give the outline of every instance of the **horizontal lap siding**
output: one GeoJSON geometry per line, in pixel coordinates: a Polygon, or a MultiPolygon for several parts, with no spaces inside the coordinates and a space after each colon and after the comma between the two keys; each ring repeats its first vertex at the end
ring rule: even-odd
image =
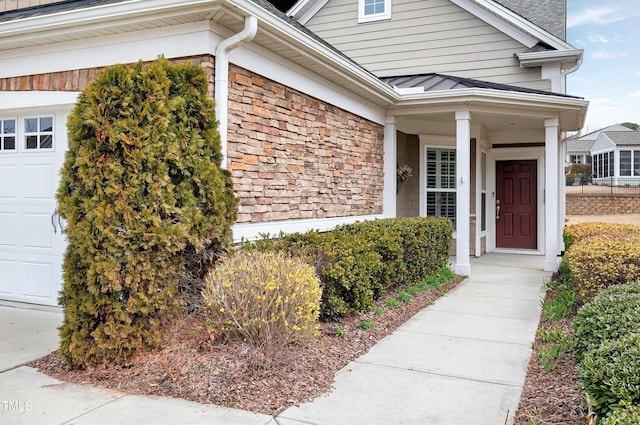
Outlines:
{"type": "Polygon", "coordinates": [[[0,12],[2,12],[14,10],[27,8],[37,6],[46,5],[54,3],[60,3],[68,0],[0,0],[0,12]]]}
{"type": "Polygon", "coordinates": [[[307,23],[308,27],[369,70],[380,76],[392,76],[427,73],[439,73],[545,90],[551,89],[549,81],[541,81],[540,69],[521,69],[515,54],[525,51],[526,47],[447,0],[392,0],[392,19],[362,24],[357,24],[357,2],[350,0],[331,0],[322,10],[307,23]]]}
{"type": "Polygon", "coordinates": [[[383,172],[383,127],[290,88],[238,67],[231,66],[230,77],[228,168],[232,174],[236,192],[240,199],[238,222],[260,222],[280,220],[345,217],[382,213],[383,172]]]}

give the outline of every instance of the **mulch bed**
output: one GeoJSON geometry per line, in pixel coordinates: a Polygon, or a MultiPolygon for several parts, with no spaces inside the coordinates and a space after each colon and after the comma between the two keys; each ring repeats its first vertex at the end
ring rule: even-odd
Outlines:
{"type": "Polygon", "coordinates": [[[412,296],[409,302],[401,302],[398,308],[387,307],[386,300],[397,295],[402,288],[396,288],[376,303],[369,313],[344,318],[334,322],[320,324],[319,336],[305,346],[292,346],[279,349],[256,348],[240,342],[212,340],[203,319],[196,315],[189,315],[164,324],[166,339],[160,350],[140,353],[127,364],[105,364],[85,370],[70,370],[56,351],[28,365],[56,378],[68,382],[96,385],[132,394],[167,396],[268,414],[275,415],[294,405],[309,401],[329,391],[336,372],[369,350],[373,345],[458,284],[462,279],[457,277],[454,282],[412,296]],[[363,330],[359,325],[364,321],[372,321],[376,327],[363,330]]]}
{"type": "MultiPolygon", "coordinates": [[[[375,304],[370,312],[327,323],[321,323],[319,336],[305,346],[292,346],[277,350],[259,349],[239,342],[211,340],[203,319],[195,315],[189,315],[165,324],[166,341],[160,350],[141,353],[125,365],[103,365],[85,370],[70,370],[56,352],[29,364],[49,375],[64,381],[100,386],[131,394],[168,396],[273,415],[280,413],[291,406],[306,402],[330,391],[336,372],[366,352],[376,343],[458,284],[461,278],[440,288],[414,295],[409,303],[402,303],[395,309],[386,305],[386,299],[396,297],[401,288],[397,288],[375,304]],[[376,325],[371,329],[363,329],[358,326],[369,319],[376,325]],[[377,308],[383,314],[375,314],[377,308]]],[[[538,351],[534,349],[515,422],[516,425],[535,425],[586,424],[583,394],[580,390],[572,353],[566,353],[554,371],[546,372],[538,365],[538,351]]],[[[549,323],[542,314],[539,328],[560,327],[570,335],[572,316],[556,324],[549,323]]],[[[534,347],[542,343],[537,337],[534,347]]]]}
{"type": "MultiPolygon", "coordinates": [[[[587,424],[585,406],[585,396],[579,386],[579,376],[575,366],[575,356],[573,352],[565,353],[554,370],[547,372],[539,364],[539,357],[538,348],[542,343],[540,336],[536,336],[533,353],[528,367],[528,371],[515,423],[517,425],[572,425],[587,424]]],[[[539,329],[562,329],[565,335],[573,336],[571,324],[575,315],[570,315],[558,322],[553,323],[546,319],[543,312],[541,315],[539,329]]],[[[547,299],[555,295],[555,291],[549,290],[546,295],[547,299]]]]}

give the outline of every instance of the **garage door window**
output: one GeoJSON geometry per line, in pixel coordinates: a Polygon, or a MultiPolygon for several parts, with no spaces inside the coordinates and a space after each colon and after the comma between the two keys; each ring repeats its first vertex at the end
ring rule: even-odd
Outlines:
{"type": "Polygon", "coordinates": [[[25,148],[28,150],[32,150],[53,149],[53,117],[39,117],[37,118],[25,118],[25,148]]]}
{"type": "Polygon", "coordinates": [[[0,121],[0,151],[16,151],[16,119],[4,119],[0,121]]]}

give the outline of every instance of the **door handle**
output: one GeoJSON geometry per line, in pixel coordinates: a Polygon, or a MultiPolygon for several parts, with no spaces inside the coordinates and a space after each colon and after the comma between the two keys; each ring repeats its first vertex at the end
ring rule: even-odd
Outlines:
{"type": "Polygon", "coordinates": [[[57,214],[54,210],[54,212],[51,216],[51,221],[50,219],[54,232],[54,234],[57,234],[57,229],[55,223],[55,216],[57,216],[57,214]]]}
{"type": "Polygon", "coordinates": [[[500,200],[496,200],[496,222],[498,222],[500,218],[500,200]]]}

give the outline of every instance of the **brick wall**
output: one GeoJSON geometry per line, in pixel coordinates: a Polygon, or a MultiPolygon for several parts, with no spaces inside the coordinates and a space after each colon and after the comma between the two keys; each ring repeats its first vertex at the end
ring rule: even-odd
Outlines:
{"type": "Polygon", "coordinates": [[[324,218],[376,214],[382,213],[383,169],[383,127],[288,87],[232,65],[230,69],[230,84],[228,168],[232,173],[236,192],[240,199],[238,222],[257,222],[292,219],[324,218]]]}
{"type": "MultiPolygon", "coordinates": [[[[232,65],[230,69],[228,161],[228,168],[232,173],[235,190],[240,199],[238,222],[257,222],[278,220],[382,214],[383,169],[383,127],[297,91],[232,65]]],[[[0,79],[0,91],[42,90],[55,91],[79,91],[85,88],[103,68],[90,68],[35,75],[19,76],[0,79]]],[[[172,59],[172,63],[187,60],[205,67],[209,82],[209,95],[213,98],[214,59],[210,54],[196,57],[172,59]]]]}
{"type": "Polygon", "coordinates": [[[599,215],[622,214],[636,214],[640,213],[640,196],[607,196],[584,195],[580,196],[566,196],[566,215],[599,215]]]}

